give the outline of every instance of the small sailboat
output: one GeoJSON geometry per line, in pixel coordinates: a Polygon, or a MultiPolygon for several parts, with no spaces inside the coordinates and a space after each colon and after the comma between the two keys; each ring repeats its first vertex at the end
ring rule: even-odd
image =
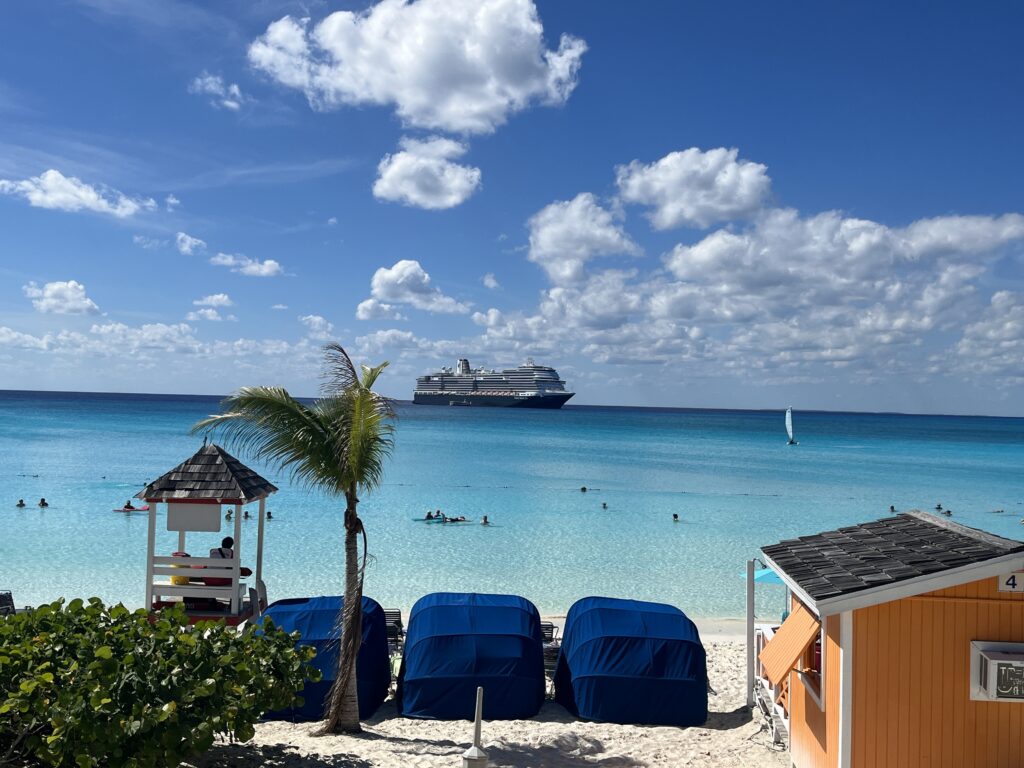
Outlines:
{"type": "Polygon", "coordinates": [[[799,443],[794,438],[792,415],[792,408],[790,407],[786,409],[785,420],[785,424],[788,437],[787,445],[796,445],[799,443]]]}

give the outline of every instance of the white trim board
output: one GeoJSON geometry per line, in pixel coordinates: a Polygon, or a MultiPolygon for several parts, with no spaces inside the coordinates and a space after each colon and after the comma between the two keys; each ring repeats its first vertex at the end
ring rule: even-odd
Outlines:
{"type": "Polygon", "coordinates": [[[847,594],[815,601],[780,567],[765,554],[765,561],[803,602],[809,608],[821,618],[832,615],[880,604],[997,576],[1003,573],[1024,568],[1024,552],[1015,552],[980,562],[879,586],[862,589],[847,594]]]}
{"type": "Polygon", "coordinates": [[[852,764],[852,727],[853,705],[853,611],[845,611],[840,616],[840,644],[839,706],[838,753],[838,768],[849,768],[852,764]]]}

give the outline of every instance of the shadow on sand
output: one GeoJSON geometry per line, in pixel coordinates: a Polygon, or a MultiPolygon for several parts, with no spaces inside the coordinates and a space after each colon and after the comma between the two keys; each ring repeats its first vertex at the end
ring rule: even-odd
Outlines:
{"type": "Polygon", "coordinates": [[[535,768],[540,765],[546,768],[582,768],[586,766],[599,766],[603,768],[644,768],[647,764],[628,756],[618,755],[601,756],[605,751],[604,743],[597,739],[576,734],[565,734],[537,745],[499,742],[487,745],[486,749],[490,763],[507,768],[535,768]]]}
{"type": "Polygon", "coordinates": [[[183,768],[371,768],[375,765],[354,755],[312,756],[300,755],[292,748],[279,745],[221,744],[215,746],[197,759],[182,764],[183,768]]]}
{"type": "Polygon", "coordinates": [[[744,705],[742,705],[731,711],[725,712],[709,711],[707,720],[702,727],[711,730],[729,730],[743,726],[750,722],[753,718],[753,709],[744,705]]]}

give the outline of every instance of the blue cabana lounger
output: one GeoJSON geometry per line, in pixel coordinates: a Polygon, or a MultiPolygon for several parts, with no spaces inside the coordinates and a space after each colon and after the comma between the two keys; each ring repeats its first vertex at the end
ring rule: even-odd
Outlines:
{"type": "Polygon", "coordinates": [[[484,719],[517,719],[534,717],[539,711],[546,694],[539,610],[522,596],[457,593],[433,593],[418,600],[410,612],[403,659],[398,678],[396,701],[399,713],[407,717],[446,720],[473,719],[477,686],[484,687],[483,715],[484,719]]]}
{"type": "Polygon", "coordinates": [[[694,623],[680,610],[670,605],[612,598],[588,597],[575,602],[567,614],[560,653],[555,674],[555,700],[573,714],[588,720],[613,723],[686,726],[703,724],[707,718],[707,676],[705,651],[694,623]]]}
{"type": "MultiPolygon", "coordinates": [[[[299,644],[315,647],[318,653],[312,663],[324,674],[319,683],[307,682],[301,694],[304,700],[303,706],[266,714],[268,719],[300,721],[314,721],[324,718],[327,696],[335,679],[340,639],[338,621],[344,598],[337,595],[279,600],[269,606],[263,615],[271,617],[275,625],[290,632],[297,631],[302,635],[299,644]]],[[[362,640],[357,659],[357,693],[360,719],[365,719],[373,715],[388,695],[391,674],[386,625],[382,606],[365,595],[362,599],[362,640]]]]}

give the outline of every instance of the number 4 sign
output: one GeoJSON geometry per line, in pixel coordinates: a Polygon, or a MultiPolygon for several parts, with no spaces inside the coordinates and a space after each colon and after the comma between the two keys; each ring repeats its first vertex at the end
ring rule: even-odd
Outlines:
{"type": "Polygon", "coordinates": [[[1019,571],[1009,574],[1005,574],[998,577],[998,591],[1003,592],[1024,592],[1024,571],[1019,571]]]}

